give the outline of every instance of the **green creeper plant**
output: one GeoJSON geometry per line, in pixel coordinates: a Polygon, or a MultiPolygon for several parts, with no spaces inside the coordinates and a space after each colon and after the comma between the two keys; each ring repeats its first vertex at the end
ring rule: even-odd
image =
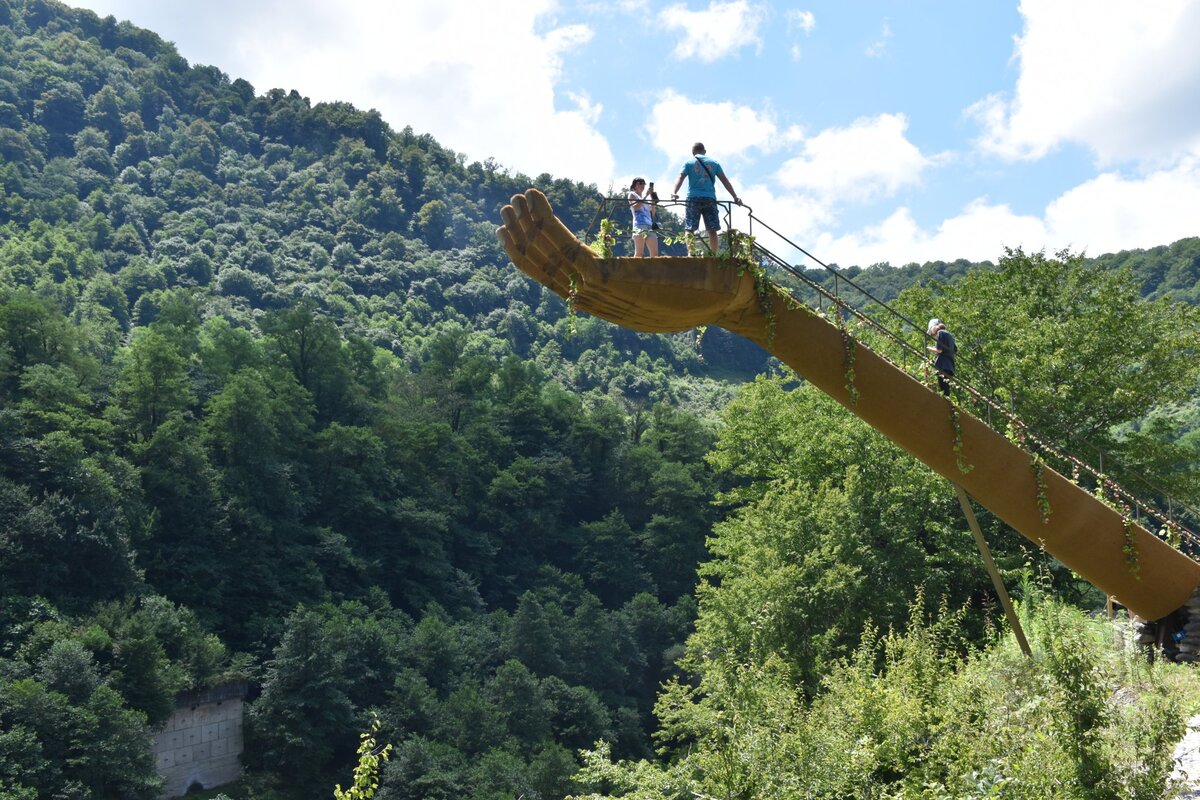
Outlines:
{"type": "Polygon", "coordinates": [[[1010,422],[1006,430],[1005,434],[1008,439],[1029,454],[1030,465],[1034,476],[1036,488],[1036,500],[1043,523],[1047,522],[1052,509],[1048,500],[1044,475],[1045,463],[1040,454],[1031,451],[1024,428],[1017,420],[1010,422]]]}
{"type": "Polygon", "coordinates": [[[1100,473],[1094,495],[1097,499],[1121,515],[1123,528],[1124,538],[1122,549],[1126,564],[1132,574],[1136,579],[1140,579],[1140,563],[1131,509],[1128,504],[1122,502],[1118,499],[1110,498],[1107,489],[1111,481],[1106,475],[1100,473]]]}
{"type": "Polygon", "coordinates": [[[1131,573],[1136,579],[1140,579],[1140,564],[1135,535],[1133,531],[1133,521],[1127,514],[1122,518],[1124,537],[1124,541],[1122,549],[1126,564],[1129,568],[1131,573]]]}
{"type": "Polygon", "coordinates": [[[960,472],[965,475],[974,469],[974,465],[968,463],[964,460],[962,455],[963,445],[963,436],[959,411],[952,401],[947,400],[949,408],[949,417],[950,423],[953,433],[953,443],[952,448],[955,455],[956,465],[960,472]]]}
{"type": "Polygon", "coordinates": [[[596,255],[602,258],[611,258],[613,255],[613,249],[619,232],[616,224],[610,219],[602,219],[599,225],[599,231],[596,239],[589,246],[596,255]]]}
{"type": "Polygon", "coordinates": [[[378,779],[381,763],[388,760],[392,747],[390,743],[377,748],[376,735],[380,727],[379,719],[374,717],[368,730],[360,734],[361,741],[357,752],[359,759],[354,771],[354,783],[344,791],[340,784],[335,786],[334,793],[335,800],[371,800],[379,786],[378,779]]]}
{"type": "Polygon", "coordinates": [[[573,273],[568,276],[569,284],[569,290],[567,298],[567,311],[568,337],[573,337],[577,332],[577,323],[576,318],[578,291],[579,289],[577,276],[573,273]]]}
{"type": "Polygon", "coordinates": [[[1041,519],[1044,524],[1048,523],[1051,511],[1050,505],[1046,491],[1046,486],[1044,474],[1045,462],[1041,455],[1035,453],[1030,455],[1030,462],[1034,475],[1037,488],[1037,502],[1041,519]]]}
{"type": "Polygon", "coordinates": [[[856,358],[857,342],[850,334],[843,321],[840,314],[838,314],[838,325],[842,340],[844,355],[844,373],[846,380],[845,387],[850,397],[851,405],[856,406],[858,401],[859,393],[855,383],[856,372],[854,367],[856,358]]]}

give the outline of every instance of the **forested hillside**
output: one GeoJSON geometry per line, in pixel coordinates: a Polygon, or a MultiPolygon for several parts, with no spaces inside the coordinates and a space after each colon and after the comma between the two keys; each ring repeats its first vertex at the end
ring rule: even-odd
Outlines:
{"type": "MultiPolygon", "coordinates": [[[[1197,288],[1200,283],[1200,237],[1193,237],[1148,250],[1133,250],[1083,259],[1083,263],[1090,268],[1111,272],[1127,269],[1144,296],[1150,299],[1168,297],[1194,305],[1200,304],[1197,288]]],[[[897,266],[877,264],[865,268],[848,264],[836,269],[839,274],[852,280],[881,301],[889,301],[895,298],[906,288],[933,283],[954,283],[973,270],[995,268],[992,262],[976,263],[961,259],[953,262],[930,262],[897,266]]],[[[832,286],[832,274],[824,269],[811,269],[804,272],[807,278],[832,286]]]]}
{"type": "MultiPolygon", "coordinates": [[[[650,758],[659,685],[699,683],[702,654],[721,651],[723,668],[785,653],[787,681],[814,693],[838,663],[859,651],[864,625],[905,627],[916,588],[956,609],[971,647],[987,641],[993,617],[988,587],[946,485],[829,404],[783,378],[751,380],[776,368],[760,349],[713,328],[704,335],[642,336],[581,316],[514,270],[494,239],[499,207],[515,192],[538,185],[572,229],[586,230],[599,207],[597,189],[550,175],[526,176],[446,150],[431,138],[342,103],[312,105],[299,92],[258,87],[184,60],[154,33],[45,0],[0,0],[0,798],[155,798],[158,792],[145,732],[165,720],[177,692],[244,677],[254,686],[246,734],[247,797],[318,798],[348,778],[360,732],[376,714],[395,750],[383,776],[380,798],[563,798],[586,750],[600,740],[613,758],[650,758]]],[[[940,279],[907,302],[970,303],[946,287],[968,274],[1006,272],[962,263],[853,270],[889,300],[913,285],[940,279]]],[[[1160,276],[1144,292],[1195,301],[1196,239],[1100,262],[1160,276]]],[[[985,519],[1006,574],[1050,586],[1070,599],[1090,598],[1087,589],[985,519]]],[[[1194,449],[1173,427],[1141,450],[1168,459],[1165,443],[1194,449]]],[[[1127,399],[1106,423],[1136,425],[1143,415],[1127,399]]],[[[1189,397],[1183,373],[1167,387],[1174,399],[1189,397]]],[[[996,382],[1019,380],[1001,364],[988,363],[996,382]]],[[[1113,391],[1138,385],[1138,374],[1120,375],[1113,391]]]]}
{"type": "Polygon", "coordinates": [[[341,105],[311,105],[296,92],[257,92],[210,67],[191,67],[153,33],[48,2],[0,3],[0,567],[3,595],[0,771],[7,791],[86,797],[153,797],[153,771],[139,731],[163,720],[177,691],[245,675],[263,686],[251,713],[247,762],[277,789],[322,797],[349,761],[370,708],[379,711],[391,741],[406,742],[393,764],[461,782],[466,794],[519,780],[561,789],[579,748],[606,737],[630,754],[646,754],[650,706],[695,616],[690,593],[712,519],[713,473],[703,459],[712,425],[681,405],[705,411],[728,389],[701,374],[708,367],[750,375],[765,363],[761,352],[717,335],[700,351],[690,337],[641,337],[586,319],[568,337],[565,307],[511,269],[493,237],[498,206],[533,181],[543,185],[582,227],[594,209],[594,189],[563,180],[509,175],[495,164],[472,163],[408,129],[395,133],[376,114],[341,105]]]}

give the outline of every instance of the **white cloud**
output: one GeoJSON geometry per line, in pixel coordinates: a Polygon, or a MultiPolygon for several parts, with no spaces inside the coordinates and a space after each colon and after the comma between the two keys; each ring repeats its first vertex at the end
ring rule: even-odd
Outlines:
{"type": "Polygon", "coordinates": [[[667,30],[681,30],[683,35],[672,53],[681,60],[693,58],[706,62],[712,62],[727,56],[748,45],[762,46],[759,30],[766,18],[766,8],[746,0],[712,1],[705,11],[690,11],[682,2],[672,5],[660,11],[659,20],[667,30]]]}
{"type": "Polygon", "coordinates": [[[932,233],[921,229],[907,207],[897,209],[879,224],[841,236],[823,235],[817,241],[817,248],[830,260],[842,266],[867,266],[885,262],[897,266],[915,262],[964,258],[975,261],[996,260],[1006,246],[1036,250],[1043,248],[1046,237],[1044,224],[1036,217],[1016,214],[1005,205],[992,205],[978,198],[956,216],[943,221],[932,233]]]}
{"type": "Polygon", "coordinates": [[[218,64],[228,75],[247,78],[260,93],[274,87],[293,88],[313,101],[350,101],[360,108],[376,108],[395,129],[410,125],[474,160],[493,157],[506,166],[534,175],[546,173],[604,184],[616,170],[609,143],[595,128],[603,109],[581,92],[569,92],[562,84],[562,58],[590,42],[593,30],[581,24],[545,28],[557,6],[556,0],[524,0],[518,3],[480,3],[473,0],[440,0],[435,3],[384,4],[373,0],[349,0],[336,4],[313,0],[243,2],[213,15],[208,6],[130,0],[80,0],[97,9],[154,29],[167,38],[180,37],[169,28],[194,23],[202,32],[182,54],[193,61],[218,64]],[[237,24],[220,24],[232,16],[237,24]]]}
{"type": "MultiPolygon", "coordinates": [[[[975,261],[995,261],[1002,255],[1004,247],[1023,247],[1029,250],[1043,249],[1047,240],[1045,225],[1039,217],[1015,214],[1008,206],[991,204],[982,198],[975,200],[931,231],[921,228],[908,207],[899,207],[879,222],[850,232],[836,233],[831,230],[837,223],[835,210],[817,200],[799,195],[773,195],[766,187],[754,186],[746,189],[742,196],[752,207],[756,215],[823,263],[864,267],[884,263],[899,267],[909,263],[964,258],[975,261]]],[[[753,229],[758,242],[784,259],[798,265],[817,266],[781,239],[760,226],[753,229]]]]}
{"type": "Polygon", "coordinates": [[[1200,103],[1196,102],[1200,78],[1200,0],[1156,0],[1152,3],[1123,0],[1021,0],[1024,30],[1016,42],[1015,58],[1020,68],[1014,96],[990,95],[967,110],[985,129],[978,143],[982,150],[1011,159],[1037,159],[1066,141],[1089,147],[1103,163],[1177,157],[1182,153],[1200,151],[1200,103]]]}
{"type": "Polygon", "coordinates": [[[804,141],[801,154],[787,161],[780,167],[777,177],[782,185],[815,194],[832,201],[849,202],[863,202],[894,195],[900,188],[919,182],[923,171],[936,162],[925,155],[905,137],[908,121],[904,114],[882,114],[876,117],[857,119],[849,127],[827,129],[804,141]]]}
{"type": "Polygon", "coordinates": [[[728,101],[716,103],[694,101],[668,88],[652,109],[647,127],[649,138],[656,148],[672,159],[687,159],[693,142],[699,140],[705,143],[708,153],[719,161],[743,159],[750,150],[769,151],[799,137],[798,129],[780,130],[770,115],[728,101]]]}
{"type": "Polygon", "coordinates": [[[1114,173],[1105,173],[1067,191],[1047,207],[1046,219],[1055,250],[1065,246],[1094,255],[1126,249],[1152,247],[1197,234],[1197,210],[1200,206],[1200,160],[1189,158],[1175,168],[1157,171],[1141,178],[1126,178],[1114,173]]]}
{"type": "Polygon", "coordinates": [[[791,9],[786,12],[786,18],[789,32],[796,27],[806,34],[809,34],[814,29],[816,24],[815,15],[810,11],[804,11],[796,9],[791,9]]]}
{"type": "MultiPolygon", "coordinates": [[[[754,215],[772,226],[801,246],[819,236],[821,230],[837,221],[830,206],[811,196],[794,193],[777,194],[765,185],[752,184],[739,191],[742,200],[753,210],[754,215]]],[[[764,245],[782,255],[770,241],[772,237],[769,232],[755,231],[763,236],[764,245]]]]}
{"type": "Polygon", "coordinates": [[[908,208],[899,208],[878,224],[840,235],[829,233],[830,217],[816,217],[825,230],[816,232],[809,224],[797,223],[786,229],[809,240],[817,257],[846,266],[888,262],[897,266],[913,262],[965,258],[976,261],[999,259],[1005,247],[1022,247],[1029,251],[1055,252],[1065,249],[1095,256],[1126,249],[1149,248],[1196,235],[1195,209],[1200,206],[1200,160],[1190,158],[1176,168],[1154,172],[1142,178],[1126,178],[1114,173],[1103,174],[1063,193],[1049,204],[1042,216],[1015,213],[1005,204],[996,204],[979,197],[931,231],[920,228],[908,208]]]}
{"type": "MultiPolygon", "coordinates": [[[[563,55],[589,42],[593,32],[583,24],[554,28],[539,36],[534,27],[553,7],[551,0],[505,5],[464,1],[382,7],[367,0],[355,0],[329,8],[325,38],[333,44],[295,60],[284,58],[263,39],[255,49],[261,56],[250,64],[253,75],[272,75],[272,85],[284,80],[318,99],[348,98],[357,104],[376,107],[399,126],[413,121],[432,132],[443,144],[470,154],[472,158],[496,157],[501,163],[534,174],[545,172],[604,182],[614,170],[609,143],[593,128],[601,109],[577,93],[572,106],[561,107],[555,99],[563,55]],[[395,48],[397,32],[416,31],[420,34],[405,40],[400,53],[395,48]],[[370,80],[345,84],[342,75],[367,75],[370,80]]],[[[256,28],[272,39],[289,30],[285,20],[256,28]]],[[[293,32],[306,40],[312,32],[302,28],[293,32]]]]}
{"type": "Polygon", "coordinates": [[[889,20],[884,20],[880,32],[879,37],[866,48],[865,53],[868,57],[875,58],[882,57],[886,52],[889,43],[893,36],[889,20]]]}
{"type": "Polygon", "coordinates": [[[753,184],[739,189],[740,197],[746,205],[741,209],[734,209],[731,219],[733,227],[753,233],[758,244],[790,264],[803,267],[818,266],[792,245],[805,249],[824,262],[824,256],[816,246],[822,239],[822,231],[836,222],[831,207],[813,197],[792,193],[777,194],[765,185],[753,184]],[[751,209],[760,224],[752,225],[746,218],[746,209],[751,209]]]}
{"type": "MultiPolygon", "coordinates": [[[[807,36],[815,29],[816,23],[815,15],[810,11],[805,11],[797,9],[790,9],[785,14],[788,32],[798,29],[807,36]]],[[[791,59],[797,62],[801,60],[803,51],[799,44],[793,44],[789,51],[791,59]]]]}

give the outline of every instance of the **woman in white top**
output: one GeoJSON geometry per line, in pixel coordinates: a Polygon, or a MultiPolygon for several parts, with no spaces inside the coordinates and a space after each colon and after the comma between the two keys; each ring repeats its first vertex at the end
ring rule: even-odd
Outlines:
{"type": "Polygon", "coordinates": [[[650,195],[653,191],[652,183],[648,192],[646,188],[646,181],[639,177],[634,179],[627,197],[631,206],[633,222],[633,257],[641,257],[644,245],[650,257],[658,257],[658,238],[653,226],[652,204],[650,195]]]}

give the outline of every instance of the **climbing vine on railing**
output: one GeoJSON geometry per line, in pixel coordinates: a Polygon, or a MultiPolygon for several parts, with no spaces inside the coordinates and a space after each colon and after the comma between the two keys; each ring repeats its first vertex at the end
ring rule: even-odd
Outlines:
{"type": "Polygon", "coordinates": [[[760,268],[755,275],[755,283],[760,305],[766,319],[766,349],[770,350],[773,346],[777,328],[777,318],[774,311],[773,298],[773,293],[770,289],[770,284],[760,268]]]}
{"type": "Polygon", "coordinates": [[[857,347],[857,343],[847,328],[840,313],[837,315],[839,331],[842,340],[844,355],[844,374],[846,381],[845,386],[852,406],[857,406],[859,392],[855,382],[855,367],[857,347]]]}
{"type": "Polygon", "coordinates": [[[1159,531],[1159,536],[1174,547],[1179,548],[1182,546],[1183,538],[1183,528],[1172,520],[1168,520],[1159,531]]]}
{"type": "Polygon", "coordinates": [[[1118,513],[1121,517],[1124,539],[1122,549],[1126,564],[1134,578],[1140,580],[1140,563],[1135,530],[1135,522],[1132,516],[1132,510],[1129,504],[1120,499],[1119,493],[1115,491],[1113,497],[1109,498],[1109,490],[1120,488],[1106,476],[1101,473],[1095,490],[1093,494],[1102,503],[1118,513]]]}
{"type": "Polygon", "coordinates": [[[741,278],[749,270],[754,278],[755,288],[760,307],[766,320],[766,348],[771,349],[776,334],[777,318],[774,308],[774,295],[781,295],[789,306],[795,302],[790,294],[776,286],[769,278],[765,268],[753,256],[755,243],[754,236],[730,229],[728,237],[728,249],[719,254],[720,260],[730,260],[735,264],[736,274],[741,278]]]}
{"type": "Polygon", "coordinates": [[[1035,498],[1043,524],[1048,523],[1052,509],[1048,498],[1045,479],[1045,462],[1039,453],[1035,453],[1028,442],[1024,426],[1014,419],[1009,422],[1005,432],[1006,437],[1023,451],[1029,455],[1029,463],[1035,480],[1036,494],[1035,498]]]}
{"type": "Polygon", "coordinates": [[[1051,509],[1047,494],[1044,473],[1046,464],[1040,453],[1030,453],[1030,462],[1034,475],[1037,488],[1037,503],[1042,523],[1049,524],[1051,509]]]}
{"type": "Polygon", "coordinates": [[[577,332],[577,322],[576,318],[578,294],[579,288],[576,274],[568,275],[569,289],[566,300],[567,308],[567,321],[568,329],[567,333],[568,337],[573,337],[577,332]]]}
{"type": "Polygon", "coordinates": [[[953,442],[952,449],[955,454],[956,465],[960,472],[965,475],[974,469],[974,465],[967,463],[963,457],[963,438],[959,408],[947,397],[950,424],[953,432],[953,442]]]}
{"type": "Polygon", "coordinates": [[[1124,538],[1124,543],[1122,548],[1126,563],[1135,579],[1140,580],[1140,564],[1133,521],[1127,513],[1122,519],[1124,538]]]}
{"type": "Polygon", "coordinates": [[[588,246],[596,255],[602,258],[611,258],[619,231],[617,225],[610,219],[604,219],[600,221],[597,238],[588,246]]]}

